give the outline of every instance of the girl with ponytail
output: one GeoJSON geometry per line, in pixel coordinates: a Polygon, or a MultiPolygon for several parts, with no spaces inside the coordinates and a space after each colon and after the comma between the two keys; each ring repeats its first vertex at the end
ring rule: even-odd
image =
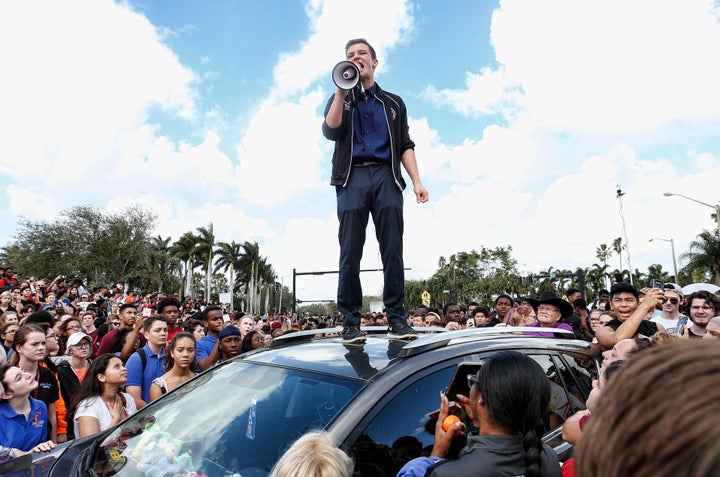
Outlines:
{"type": "Polygon", "coordinates": [[[512,351],[504,351],[492,355],[482,366],[477,375],[468,375],[469,396],[458,395],[457,400],[464,408],[478,431],[477,435],[469,434],[467,445],[456,460],[443,460],[449,450],[453,437],[463,433],[463,425],[458,421],[447,430],[443,429],[443,422],[449,411],[449,403],[445,394],[441,395],[441,405],[435,432],[434,446],[430,458],[422,457],[408,462],[397,477],[424,475],[435,477],[466,476],[490,476],[561,477],[561,471],[557,458],[552,448],[542,443],[543,418],[547,412],[550,399],[550,384],[543,370],[535,361],[524,354],[512,351]]]}

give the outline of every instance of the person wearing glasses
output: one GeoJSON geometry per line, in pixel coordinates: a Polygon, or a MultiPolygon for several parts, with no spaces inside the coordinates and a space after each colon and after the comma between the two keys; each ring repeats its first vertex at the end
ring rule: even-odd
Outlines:
{"type": "Polygon", "coordinates": [[[669,334],[680,334],[684,325],[687,325],[688,317],[680,313],[680,307],[682,303],[682,295],[678,292],[674,290],[665,290],[661,310],[656,310],[653,314],[651,321],[662,325],[669,334]]]}
{"type": "Polygon", "coordinates": [[[241,347],[241,354],[250,351],[261,348],[265,346],[265,338],[262,332],[256,330],[252,330],[243,337],[241,347]]]}
{"type": "Polygon", "coordinates": [[[399,471],[398,477],[422,475],[430,477],[490,475],[523,475],[527,477],[561,477],[561,471],[556,454],[550,446],[543,444],[544,418],[547,414],[551,393],[549,380],[538,363],[526,355],[513,351],[503,351],[495,354],[485,361],[477,374],[467,374],[469,396],[459,395],[452,397],[463,406],[477,432],[468,434],[466,447],[461,451],[458,459],[446,459],[454,437],[464,434],[464,423],[456,422],[446,432],[442,423],[449,414],[449,401],[447,395],[441,394],[440,410],[435,429],[435,440],[430,456],[417,458],[410,461],[399,471]]]}
{"type": "MultiPolygon", "coordinates": [[[[92,340],[90,336],[82,332],[76,332],[69,336],[67,343],[67,353],[70,357],[69,360],[60,363],[57,367],[57,372],[60,385],[60,392],[65,403],[70,403],[72,400],[76,391],[86,376],[91,363],[89,357],[91,352],[92,340]]],[[[73,426],[67,426],[68,440],[74,439],[73,426]]],[[[67,416],[67,422],[73,423],[73,416],[67,416]]]]}
{"type": "Polygon", "coordinates": [[[82,332],[82,327],[81,323],[79,319],[75,317],[71,317],[62,322],[61,328],[61,332],[58,336],[60,348],[59,354],[64,355],[67,351],[67,343],[69,336],[73,334],[78,332],[82,332]]]}

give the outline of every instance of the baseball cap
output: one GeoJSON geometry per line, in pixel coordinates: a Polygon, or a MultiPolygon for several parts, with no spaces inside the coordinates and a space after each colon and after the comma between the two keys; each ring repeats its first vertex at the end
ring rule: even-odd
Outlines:
{"type": "Polygon", "coordinates": [[[70,335],[67,341],[67,347],[73,346],[78,344],[79,343],[84,339],[86,339],[90,342],[92,343],[92,338],[88,335],[82,332],[77,332],[70,335]]]}

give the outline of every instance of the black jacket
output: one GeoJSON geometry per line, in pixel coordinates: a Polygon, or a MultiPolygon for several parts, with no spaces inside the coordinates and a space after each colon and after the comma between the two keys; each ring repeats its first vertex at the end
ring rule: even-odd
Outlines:
{"type": "MultiPolygon", "coordinates": [[[[445,460],[439,462],[428,469],[426,476],[435,477],[446,477],[465,476],[469,477],[494,476],[522,476],[526,471],[523,446],[521,436],[481,436],[475,435],[469,437],[467,446],[461,453],[457,460],[445,460]]],[[[561,469],[556,456],[552,448],[545,444],[541,456],[541,464],[540,475],[544,477],[561,477],[561,469]]]]}
{"type": "MultiPolygon", "coordinates": [[[[70,406],[76,390],[80,387],[80,382],[77,376],[71,367],[69,361],[64,361],[57,365],[57,373],[60,386],[60,392],[68,410],[70,406]]],[[[73,416],[68,414],[67,417],[67,436],[69,440],[74,438],[73,416]]]]}
{"type": "MultiPolygon", "coordinates": [[[[390,138],[391,159],[393,175],[397,186],[403,191],[406,185],[401,172],[401,162],[402,154],[408,149],[414,149],[415,145],[409,136],[406,107],[402,99],[397,95],[383,91],[378,84],[375,97],[383,105],[390,138]]],[[[350,175],[353,145],[353,115],[355,110],[352,105],[358,91],[351,89],[346,95],[343,109],[341,126],[331,129],[324,120],[321,128],[326,138],[336,142],[332,160],[332,167],[331,184],[337,186],[345,186],[350,175]]],[[[324,116],[326,116],[333,101],[334,96],[329,99],[326,106],[324,116]]]]}

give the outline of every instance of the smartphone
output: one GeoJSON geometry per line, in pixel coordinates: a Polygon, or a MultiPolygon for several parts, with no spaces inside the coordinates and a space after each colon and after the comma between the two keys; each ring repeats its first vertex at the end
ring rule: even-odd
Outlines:
{"type": "Polygon", "coordinates": [[[152,309],[150,308],[143,308],[142,315],[144,317],[150,317],[152,314],[152,309]]]}
{"type": "Polygon", "coordinates": [[[467,382],[467,375],[470,374],[476,375],[479,370],[482,366],[482,362],[476,362],[474,363],[464,363],[458,364],[449,384],[445,391],[445,394],[450,401],[455,401],[458,394],[468,397],[469,395],[470,389],[467,382]]]}
{"type": "Polygon", "coordinates": [[[660,280],[654,279],[652,280],[651,281],[651,288],[656,288],[662,290],[664,290],[664,282],[660,280]]]}
{"type": "Polygon", "coordinates": [[[468,318],[467,321],[466,327],[469,328],[475,328],[475,322],[474,318],[468,318]]]}

